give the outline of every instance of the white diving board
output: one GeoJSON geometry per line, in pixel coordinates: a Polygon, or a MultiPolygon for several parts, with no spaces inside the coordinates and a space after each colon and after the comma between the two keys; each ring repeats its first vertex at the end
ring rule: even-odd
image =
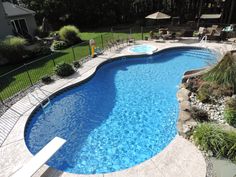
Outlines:
{"type": "Polygon", "coordinates": [[[56,137],[52,140],[43,148],[27,163],[20,168],[16,173],[11,176],[13,177],[30,177],[34,175],[52,156],[63,146],[66,141],[66,140],[63,139],[58,137],[56,137]]]}

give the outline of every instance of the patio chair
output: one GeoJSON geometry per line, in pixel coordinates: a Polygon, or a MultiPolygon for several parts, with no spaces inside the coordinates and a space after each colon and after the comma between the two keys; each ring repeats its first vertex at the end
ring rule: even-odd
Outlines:
{"type": "Polygon", "coordinates": [[[170,31],[167,31],[167,34],[163,34],[161,37],[163,38],[161,39],[168,40],[172,40],[176,39],[176,33],[175,32],[171,33],[170,31]]]}

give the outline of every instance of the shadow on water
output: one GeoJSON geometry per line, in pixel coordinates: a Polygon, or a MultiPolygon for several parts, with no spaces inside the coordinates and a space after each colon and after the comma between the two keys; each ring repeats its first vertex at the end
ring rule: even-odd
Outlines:
{"type": "Polygon", "coordinates": [[[30,151],[35,154],[51,140],[56,136],[63,138],[67,140],[66,144],[62,147],[48,163],[50,165],[59,169],[64,170],[68,168],[72,168],[77,162],[74,158],[74,154],[70,152],[80,152],[84,144],[88,140],[88,136],[108,118],[115,104],[116,90],[114,83],[115,76],[118,70],[113,67],[109,67],[115,63],[111,63],[102,66],[95,75],[87,82],[79,86],[69,90],[55,97],[51,102],[52,106],[47,108],[48,113],[44,115],[43,110],[39,109],[28,123],[25,134],[26,143],[30,151]]]}
{"type": "MultiPolygon", "coordinates": [[[[35,154],[51,140],[56,136],[63,138],[67,140],[66,144],[58,151],[48,163],[51,166],[61,170],[69,169],[75,167],[78,162],[75,157],[79,156],[85,144],[89,144],[93,145],[90,136],[92,136],[97,130],[108,118],[115,106],[117,90],[116,91],[115,80],[117,72],[122,71],[127,71],[129,66],[148,63],[150,64],[167,62],[174,57],[166,52],[162,52],[153,56],[142,58],[121,59],[101,66],[94,76],[87,82],[77,87],[70,89],[62,94],[57,95],[51,102],[52,106],[49,106],[44,114],[42,109],[40,109],[33,115],[32,119],[28,122],[25,133],[25,138],[27,146],[32,153],[35,154]]],[[[179,56],[183,53],[176,51],[173,56],[179,56]]]]}

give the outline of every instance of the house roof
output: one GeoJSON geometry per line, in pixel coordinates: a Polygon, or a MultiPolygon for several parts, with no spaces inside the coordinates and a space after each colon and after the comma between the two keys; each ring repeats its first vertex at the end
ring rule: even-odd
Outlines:
{"type": "Polygon", "coordinates": [[[35,14],[35,11],[30,10],[23,7],[18,6],[18,5],[7,2],[3,2],[3,6],[6,14],[7,14],[8,17],[19,16],[26,15],[30,15],[35,14]]]}

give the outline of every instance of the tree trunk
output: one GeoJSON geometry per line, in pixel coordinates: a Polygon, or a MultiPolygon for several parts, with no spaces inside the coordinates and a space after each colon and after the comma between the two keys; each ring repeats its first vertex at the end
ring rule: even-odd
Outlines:
{"type": "Polygon", "coordinates": [[[233,12],[235,3],[235,0],[232,0],[231,3],[231,7],[229,16],[228,20],[228,24],[230,24],[232,19],[233,12]]]}
{"type": "Polygon", "coordinates": [[[202,8],[203,0],[200,0],[199,8],[198,17],[198,22],[197,27],[199,27],[200,19],[202,11],[202,8]]]}

